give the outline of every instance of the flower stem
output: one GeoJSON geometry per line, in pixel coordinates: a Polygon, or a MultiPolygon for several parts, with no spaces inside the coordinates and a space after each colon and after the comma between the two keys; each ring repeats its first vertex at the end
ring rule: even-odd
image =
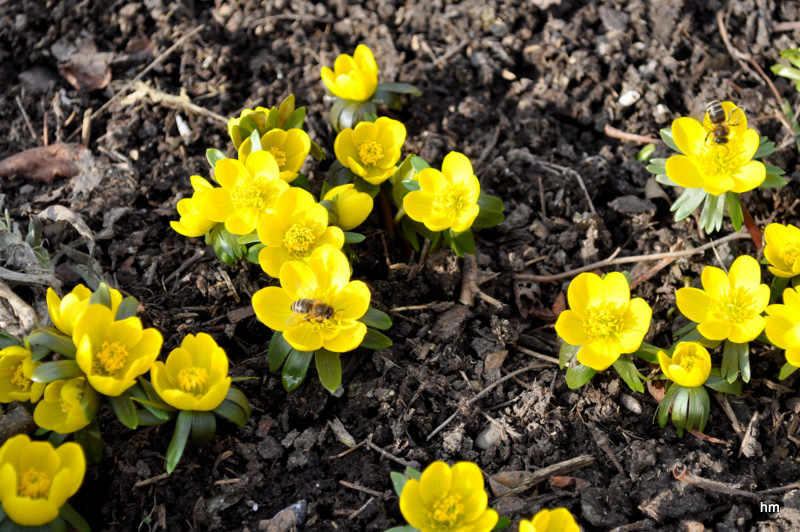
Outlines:
{"type": "Polygon", "coordinates": [[[406,214],[406,213],[405,209],[401,206],[398,211],[394,218],[394,223],[399,224],[401,220],[406,214]]]}
{"type": "Polygon", "coordinates": [[[743,218],[743,222],[756,246],[759,250],[762,248],[763,244],[762,232],[755,222],[743,202],[741,206],[743,218]]]}

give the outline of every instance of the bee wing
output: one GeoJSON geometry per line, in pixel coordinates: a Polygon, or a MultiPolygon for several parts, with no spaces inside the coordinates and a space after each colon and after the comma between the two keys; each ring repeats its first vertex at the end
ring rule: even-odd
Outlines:
{"type": "Polygon", "coordinates": [[[286,319],[285,325],[290,327],[301,323],[306,320],[306,315],[294,313],[286,319]]]}

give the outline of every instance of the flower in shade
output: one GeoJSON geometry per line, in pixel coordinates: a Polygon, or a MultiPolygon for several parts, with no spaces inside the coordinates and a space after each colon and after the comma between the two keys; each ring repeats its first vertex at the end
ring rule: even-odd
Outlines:
{"type": "Polygon", "coordinates": [[[58,517],[60,508],[81,486],[86,470],[85,457],[79,444],[72,442],[65,443],[56,449],[47,441],[31,441],[27,435],[21,434],[8,439],[0,449],[0,502],[6,515],[18,525],[34,527],[49,523],[58,517]]]}
{"type": "Polygon", "coordinates": [[[180,216],[180,221],[170,221],[171,227],[180,234],[189,237],[198,237],[204,235],[213,228],[216,222],[209,220],[198,210],[197,201],[205,192],[213,189],[213,186],[205,179],[199,176],[191,176],[191,183],[195,192],[191,198],[185,198],[179,201],[177,205],[177,209],[180,216]]]}
{"type": "MultiPolygon", "coordinates": [[[[287,130],[276,128],[265,133],[261,138],[262,150],[271,153],[276,160],[280,173],[280,179],[290,183],[295,179],[311,149],[311,142],[307,133],[301,129],[295,128],[287,130]]],[[[241,144],[238,150],[238,160],[244,164],[251,150],[251,142],[248,137],[241,144]]]]}
{"type": "Polygon", "coordinates": [[[581,532],[572,514],[565,508],[557,508],[552,510],[547,509],[543,509],[536,514],[530,521],[524,519],[520,523],[519,532],[581,532]]]}
{"type": "Polygon", "coordinates": [[[344,231],[348,231],[360,225],[369,215],[373,208],[373,199],[369,194],[356,190],[355,185],[351,183],[332,188],[323,196],[323,201],[329,202],[330,207],[335,215],[333,225],[336,225],[344,231]]]}
{"type": "Polygon", "coordinates": [[[419,480],[411,479],[406,482],[400,496],[400,509],[408,524],[422,532],[490,532],[499,520],[498,512],[488,508],[488,496],[484,488],[484,479],[478,466],[471,462],[459,462],[451,468],[445,462],[437,461],[429,465],[423,472],[419,480]]]}
{"type": "Polygon", "coordinates": [[[138,317],[130,317],[116,322],[109,308],[103,305],[95,304],[88,307],[78,321],[73,334],[73,341],[77,347],[76,361],[81,370],[86,374],[89,382],[94,389],[107,396],[118,396],[135,384],[135,379],[149,370],[159,353],[163,342],[162,334],[154,328],[143,329],[141,321],[138,317]]]}
{"type": "Polygon", "coordinates": [[[37,403],[44,392],[44,383],[34,382],[31,378],[35,369],[41,362],[33,362],[30,350],[20,346],[10,346],[0,350],[0,403],[8,403],[15,401],[37,403]]]}
{"type": "Polygon", "coordinates": [[[378,185],[393,175],[396,169],[396,164],[400,158],[402,146],[406,137],[406,128],[401,122],[385,117],[380,117],[374,122],[359,122],[355,127],[342,130],[335,139],[334,150],[337,158],[340,163],[371,184],[378,185]]]}
{"type": "Polygon", "coordinates": [[[350,266],[344,254],[333,246],[327,245],[315,249],[307,264],[297,261],[285,262],[280,271],[280,287],[266,287],[253,294],[252,303],[258,319],[273,330],[282,332],[285,339],[292,347],[300,351],[314,351],[321,348],[340,353],[352,350],[360,345],[366,333],[366,326],[358,320],[368,311],[371,295],[367,285],[360,281],[350,281],[350,266]],[[299,300],[311,300],[317,308],[332,309],[331,313],[313,312],[302,313],[293,311],[292,305],[299,300]]]}
{"type": "Polygon", "coordinates": [[[274,212],[263,215],[257,227],[259,239],[266,246],[259,251],[258,260],[264,271],[272,277],[279,277],[282,265],[291,260],[307,262],[314,250],[323,245],[331,245],[340,250],[344,242],[344,235],[340,227],[328,227],[328,211],[321,205],[316,202],[310,193],[294,186],[283,193],[277,201],[274,212]]]}
{"type": "Polygon", "coordinates": [[[766,227],[764,234],[766,245],[764,249],[764,256],[770,264],[768,268],[774,276],[788,278],[800,275],[800,233],[800,229],[790,224],[786,225],[771,223],[766,227]]]}
{"type": "Polygon", "coordinates": [[[567,295],[570,309],[563,311],[559,316],[555,326],[557,334],[568,344],[582,346],[578,352],[577,358],[580,363],[598,371],[605,370],[615,362],[621,354],[634,352],[639,348],[649,328],[652,316],[652,308],[641,298],[630,299],[630,287],[623,273],[613,272],[602,278],[592,273],[582,273],[570,283],[567,295]]]}
{"type": "Polygon", "coordinates": [[[430,231],[440,231],[451,229],[456,232],[463,232],[470,228],[478,214],[480,209],[477,203],[480,193],[480,184],[467,157],[457,152],[450,152],[444,159],[441,172],[432,168],[425,168],[418,175],[420,190],[410,192],[404,197],[403,207],[410,218],[423,223],[430,231]]]}
{"type": "Polygon", "coordinates": [[[249,153],[244,164],[235,159],[221,159],[216,163],[214,176],[221,186],[204,192],[195,201],[195,205],[203,216],[216,223],[224,223],[227,230],[231,233],[243,236],[254,231],[261,216],[272,210],[280,194],[289,187],[288,183],[280,178],[280,171],[275,159],[271,153],[263,150],[249,153]]]}
{"type": "Polygon", "coordinates": [[[713,132],[714,126],[706,113],[702,124],[693,118],[683,117],[676,119],[672,125],[672,137],[682,154],[671,156],[666,163],[667,176],[677,185],[687,188],[702,188],[709,194],[717,196],[729,191],[740,193],[751,190],[759,186],[766,179],[766,169],[763,163],[752,160],[759,146],[759,136],[756,131],[747,128],[747,120],[743,111],[734,104],[726,101],[722,105],[726,117],[730,118],[728,142],[724,144],[716,144],[713,132]]]}
{"type": "Polygon", "coordinates": [[[167,358],[166,363],[157,360],[150,370],[153,387],[159,396],[168,404],[180,410],[209,411],[218,407],[224,400],[230,387],[231,379],[228,375],[228,360],[225,352],[209,334],[199,332],[196,336],[191,334],[185,336],[180,347],[173,349],[167,358]]]}
{"type": "Polygon", "coordinates": [[[92,420],[96,411],[88,405],[97,406],[96,393],[83,376],[67,380],[57,380],[47,384],[44,394],[43,400],[38,403],[34,412],[34,421],[41,428],[63,434],[73,433],[87,426],[92,420]],[[83,409],[86,403],[87,408],[83,409]]]}
{"type": "Polygon", "coordinates": [[[800,293],[794,288],[786,288],[783,293],[783,304],[773,304],[766,307],[765,332],[770,342],[784,350],[787,362],[793,366],[800,367],[800,293]]]}
{"type": "MultiPolygon", "coordinates": [[[[62,332],[69,336],[72,336],[76,322],[89,305],[89,301],[92,294],[91,290],[82,284],[78,284],[71,292],[65,295],[63,299],[58,297],[56,293],[52,288],[48,288],[46,296],[48,311],[54,326],[62,332]]],[[[119,306],[123,299],[122,295],[118,290],[110,288],[111,306],[112,315],[116,316],[119,306]]]]}
{"type": "MultiPolygon", "coordinates": [[[[230,118],[227,124],[229,135],[236,150],[238,151],[241,145],[248,137],[242,138],[242,132],[240,129],[240,123],[245,119],[251,119],[259,131],[265,131],[267,118],[270,112],[269,108],[258,106],[255,110],[247,108],[243,109],[238,117],[234,117],[230,118]]],[[[248,129],[247,131],[252,131],[248,129]]]]}
{"type": "Polygon", "coordinates": [[[729,340],[735,343],[744,343],[754,340],[764,329],[764,319],[761,315],[769,303],[770,290],[768,286],[761,283],[761,273],[759,263],[751,256],[743,255],[735,260],[728,275],[719,268],[707,266],[702,270],[701,279],[704,290],[688,287],[679,289],[676,294],[676,302],[679,310],[689,319],[699,324],[697,330],[708,340],[729,340]]]}
{"type": "Polygon", "coordinates": [[[696,342],[679,342],[675,348],[671,357],[664,351],[658,351],[658,358],[662,371],[672,382],[685,387],[695,387],[703,385],[709,378],[712,366],[710,355],[705,347],[696,342]]]}
{"type": "Polygon", "coordinates": [[[354,55],[340,54],[335,61],[333,70],[328,67],[322,67],[321,78],[328,89],[336,96],[343,99],[357,101],[365,101],[370,99],[376,91],[378,82],[378,68],[372,52],[367,46],[361,44],[357,46],[354,55]]]}

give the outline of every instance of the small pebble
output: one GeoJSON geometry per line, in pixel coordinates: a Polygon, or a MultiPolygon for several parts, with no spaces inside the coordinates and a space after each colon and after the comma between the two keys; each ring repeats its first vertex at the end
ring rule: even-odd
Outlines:
{"type": "Polygon", "coordinates": [[[479,449],[487,450],[496,446],[501,440],[501,435],[500,430],[493,425],[491,425],[485,429],[475,438],[474,443],[479,449]]]}
{"type": "Polygon", "coordinates": [[[620,402],[626,409],[635,414],[638,415],[642,413],[642,407],[639,401],[635,398],[627,394],[620,394],[620,402]]]}
{"type": "Polygon", "coordinates": [[[629,90],[622,94],[618,100],[619,104],[623,107],[628,107],[638,102],[641,97],[640,93],[634,90],[629,90]]]}

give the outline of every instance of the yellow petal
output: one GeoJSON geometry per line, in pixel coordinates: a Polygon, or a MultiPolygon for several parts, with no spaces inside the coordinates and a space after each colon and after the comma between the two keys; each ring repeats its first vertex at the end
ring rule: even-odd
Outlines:
{"type": "Polygon", "coordinates": [[[309,267],[313,273],[317,281],[319,287],[323,292],[330,291],[335,294],[350,282],[350,266],[345,254],[333,246],[327,245],[315,249],[309,261],[309,267]]]}
{"type": "Polygon", "coordinates": [[[441,497],[450,491],[452,483],[452,475],[450,467],[445,463],[441,461],[435,461],[428,466],[423,472],[420,479],[420,493],[422,498],[429,507],[441,497]]]}
{"type": "Polygon", "coordinates": [[[571,345],[583,345],[590,340],[586,334],[583,325],[583,319],[578,314],[571,310],[564,310],[559,316],[555,325],[555,329],[559,337],[571,345]]]}
{"type": "Polygon", "coordinates": [[[285,263],[282,267],[279,275],[282,287],[291,301],[302,298],[313,297],[315,292],[319,286],[317,277],[308,265],[295,261],[291,261],[285,263]]]}
{"type": "Polygon", "coordinates": [[[730,285],[733,290],[740,287],[753,291],[761,284],[761,270],[757,260],[748,255],[742,255],[734,261],[729,271],[729,275],[730,285]]]}
{"type": "Polygon", "coordinates": [[[474,205],[462,210],[456,216],[451,228],[455,232],[463,232],[470,228],[477,217],[479,213],[480,209],[478,205],[474,205]]]}
{"type": "Polygon", "coordinates": [[[323,340],[319,333],[314,330],[312,324],[306,320],[296,325],[290,327],[285,330],[283,334],[286,341],[295,349],[301,351],[315,351],[323,346],[323,340]]]}
{"type": "Polygon", "coordinates": [[[415,479],[409,479],[404,486],[400,496],[400,507],[402,515],[411,526],[419,530],[427,530],[430,524],[428,505],[423,499],[421,495],[419,482],[415,479]]]}
{"type": "Polygon", "coordinates": [[[800,347],[792,347],[787,349],[785,353],[786,361],[790,364],[796,367],[800,367],[800,347]]]}
{"type": "Polygon", "coordinates": [[[473,168],[469,159],[461,153],[457,152],[450,152],[445,157],[442,164],[442,173],[453,183],[458,183],[466,181],[474,175],[473,168]]]}
{"type": "Polygon", "coordinates": [[[724,297],[731,288],[731,284],[728,276],[721,269],[711,266],[706,266],[701,273],[701,281],[704,289],[710,298],[718,300],[724,297]]]}
{"type": "Polygon", "coordinates": [[[603,302],[603,284],[602,280],[598,275],[587,272],[579,274],[570,284],[567,293],[567,297],[570,308],[581,316],[585,315],[588,308],[596,306],[603,302]]]}
{"type": "Polygon", "coordinates": [[[265,273],[274,278],[278,278],[283,264],[290,260],[288,252],[281,247],[265,247],[259,252],[258,261],[265,273]]]}
{"type": "Polygon", "coordinates": [[[602,297],[604,302],[612,302],[620,306],[627,305],[630,300],[630,286],[627,280],[623,274],[618,272],[611,272],[602,279],[602,297]]]}
{"type": "Polygon", "coordinates": [[[726,340],[731,334],[733,329],[730,323],[726,322],[712,322],[708,321],[699,324],[697,329],[701,334],[704,337],[710,340],[726,340]]]}
{"type": "MultiPolygon", "coordinates": [[[[476,493],[480,493],[485,496],[483,476],[477,464],[470,462],[458,462],[451,468],[452,478],[451,492],[461,496],[464,501],[468,500],[476,493]]],[[[478,506],[477,510],[477,514],[470,519],[465,519],[468,521],[474,520],[478,515],[484,511],[487,505],[488,499],[478,506]]]]}
{"type": "Polygon", "coordinates": [[[666,166],[667,176],[675,183],[685,188],[701,188],[704,184],[704,179],[694,162],[690,157],[683,155],[673,155],[667,159],[666,166]]]}
{"type": "Polygon", "coordinates": [[[285,331],[287,328],[286,322],[292,316],[291,305],[294,300],[282,289],[278,287],[267,287],[257,291],[253,296],[252,303],[257,318],[268,327],[276,331],[285,331]]]}
{"type": "Polygon", "coordinates": [[[348,159],[358,160],[358,153],[354,142],[353,141],[353,129],[348,128],[341,131],[336,137],[334,144],[334,150],[337,160],[344,166],[349,167],[348,163],[348,159]]]}
{"type": "Polygon", "coordinates": [[[426,219],[431,216],[433,205],[432,197],[422,190],[409,192],[403,199],[403,207],[406,211],[407,215],[413,220],[418,222],[422,222],[426,219]]]}
{"type": "Polygon", "coordinates": [[[765,328],[765,322],[763,316],[758,315],[744,322],[733,325],[732,330],[728,338],[731,341],[737,343],[746,343],[755,340],[765,328]]]}
{"type": "Polygon", "coordinates": [[[224,188],[215,188],[206,192],[199,198],[195,202],[196,208],[208,219],[217,223],[224,223],[235,211],[235,209],[229,191],[224,188]]]}
{"type": "Polygon", "coordinates": [[[27,497],[14,497],[3,502],[3,508],[5,512],[11,520],[19,525],[33,527],[43,525],[52,521],[58,516],[58,509],[46,499],[34,499],[27,497]]]}
{"type": "Polygon", "coordinates": [[[741,167],[738,173],[732,177],[734,184],[731,190],[736,193],[743,193],[754,189],[761,185],[765,180],[766,176],[766,169],[764,164],[759,161],[751,161],[741,167]]]}
{"type": "Polygon", "coordinates": [[[708,133],[698,121],[689,117],[682,117],[673,121],[672,126],[672,135],[676,145],[682,154],[689,156],[695,156],[705,150],[705,144],[708,133]]]}
{"type": "Polygon", "coordinates": [[[333,352],[343,353],[350,351],[356,348],[362,343],[367,331],[366,325],[357,321],[343,322],[338,329],[338,334],[328,339],[324,339],[322,345],[326,349],[333,352]]]}
{"type": "Polygon", "coordinates": [[[216,409],[225,399],[230,388],[231,380],[230,376],[211,386],[208,390],[200,399],[195,409],[201,411],[210,411],[216,409]]]}
{"type": "Polygon", "coordinates": [[[620,353],[607,344],[602,342],[597,341],[583,345],[578,352],[577,359],[582,364],[598,371],[603,371],[612,365],[619,358],[620,353]]]}
{"type": "Polygon", "coordinates": [[[352,281],[347,284],[339,293],[335,295],[331,303],[336,312],[336,318],[342,320],[353,320],[361,318],[367,311],[371,298],[371,294],[366,284],[360,281],[352,281]]]}

